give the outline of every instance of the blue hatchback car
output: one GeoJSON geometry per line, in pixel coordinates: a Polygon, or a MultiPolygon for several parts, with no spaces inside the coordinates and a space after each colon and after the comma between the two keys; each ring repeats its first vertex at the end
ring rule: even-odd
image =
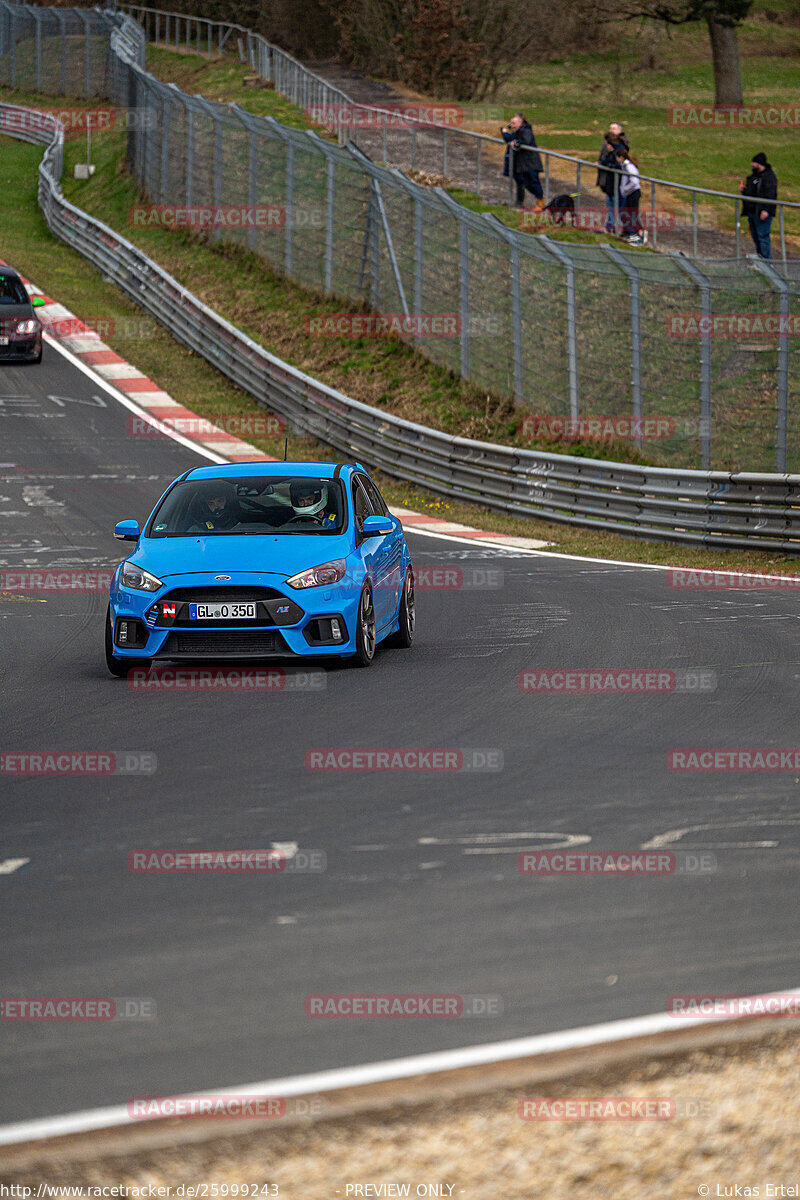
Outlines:
{"type": "Polygon", "coordinates": [[[136,543],[132,553],[118,565],[113,577],[105,633],[106,661],[111,674],[121,677],[156,660],[243,660],[288,657],[337,657],[359,666],[371,665],[378,642],[408,648],[413,640],[415,617],[413,569],[401,524],[389,511],[375,483],[360,464],[260,461],[202,467],[185,472],[168,487],[142,529],[131,519],[116,524],[115,537],[136,543]]]}

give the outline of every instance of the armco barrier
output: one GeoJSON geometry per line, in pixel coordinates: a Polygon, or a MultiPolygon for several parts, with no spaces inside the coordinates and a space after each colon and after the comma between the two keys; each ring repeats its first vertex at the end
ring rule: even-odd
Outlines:
{"type": "MultiPolygon", "coordinates": [[[[60,184],[63,156],[63,129],[54,117],[18,106],[2,104],[4,131],[47,146],[39,170],[39,202],[51,230],[85,257],[139,305],[155,316],[176,338],[208,360],[261,403],[285,417],[293,430],[312,436],[349,458],[356,458],[394,478],[408,480],[447,495],[515,515],[533,516],[645,538],[673,540],[719,547],[741,547],[800,553],[800,475],[680,471],[627,465],[524,450],[453,437],[369,407],[313,379],[270,354],[203,303],[122,236],[63,199],[60,184]]],[[[133,37],[125,22],[111,35],[114,40],[133,37]]]]}

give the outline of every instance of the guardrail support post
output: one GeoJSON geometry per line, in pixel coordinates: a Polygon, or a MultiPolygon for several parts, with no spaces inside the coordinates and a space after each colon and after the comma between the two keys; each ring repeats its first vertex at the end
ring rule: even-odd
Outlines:
{"type": "Polygon", "coordinates": [[[187,95],[186,100],[187,144],[185,185],[186,207],[193,207],[194,191],[194,161],[195,139],[195,110],[191,100],[187,95]]]}
{"type": "Polygon", "coordinates": [[[694,281],[700,290],[702,322],[700,337],[700,367],[701,371],[700,422],[701,466],[703,470],[711,470],[712,432],[711,366],[711,326],[712,308],[710,279],[689,259],[682,254],[674,254],[673,259],[694,281]]]}
{"type": "Polygon", "coordinates": [[[634,262],[630,260],[619,250],[609,244],[604,243],[601,247],[629,279],[630,303],[632,390],[632,415],[635,426],[634,440],[637,447],[641,447],[642,389],[641,320],[641,286],[640,273],[634,262]]]}
{"type": "Polygon", "coordinates": [[[294,197],[294,144],[290,141],[286,141],[286,210],[285,233],[285,255],[284,264],[287,275],[291,274],[293,262],[294,197]]]}
{"type": "Polygon", "coordinates": [[[570,409],[570,418],[576,422],[579,418],[579,398],[576,297],[575,263],[563,249],[547,235],[540,235],[538,240],[565,266],[566,284],[568,366],[570,409]]]}
{"type": "Polygon", "coordinates": [[[752,260],[752,266],[763,274],[779,294],[780,327],[778,337],[777,407],[776,420],[776,457],[775,470],[779,473],[786,473],[787,469],[788,386],[789,368],[789,336],[791,293],[790,285],[767,261],[755,256],[752,260]]]}
{"type": "Polygon", "coordinates": [[[326,231],[324,288],[327,293],[333,293],[333,256],[335,237],[335,161],[333,155],[328,155],[326,166],[326,231]]]}

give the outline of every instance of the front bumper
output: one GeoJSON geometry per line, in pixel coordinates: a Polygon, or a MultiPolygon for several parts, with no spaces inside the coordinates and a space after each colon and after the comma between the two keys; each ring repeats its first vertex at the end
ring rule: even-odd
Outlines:
{"type": "Polygon", "coordinates": [[[38,357],[42,349],[42,340],[40,335],[28,337],[10,337],[4,346],[0,340],[0,362],[5,361],[30,360],[38,357]]]}
{"type": "Polygon", "coordinates": [[[343,656],[355,653],[355,635],[358,598],[351,581],[328,587],[298,590],[286,586],[284,578],[272,575],[238,573],[227,583],[216,582],[211,575],[170,576],[158,592],[144,593],[113,587],[111,594],[114,652],[119,659],[232,660],[296,657],[343,656]],[[256,601],[256,618],[206,621],[190,618],[190,602],[235,603],[247,599],[256,601]]]}

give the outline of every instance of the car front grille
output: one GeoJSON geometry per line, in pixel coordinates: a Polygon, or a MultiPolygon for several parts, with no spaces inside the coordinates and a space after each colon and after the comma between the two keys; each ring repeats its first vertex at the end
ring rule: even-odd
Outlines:
{"type": "Polygon", "coordinates": [[[286,654],[288,651],[284,640],[278,633],[257,631],[221,631],[212,633],[175,631],[168,636],[158,657],[187,656],[195,656],[212,658],[227,656],[255,657],[286,654]]]}

